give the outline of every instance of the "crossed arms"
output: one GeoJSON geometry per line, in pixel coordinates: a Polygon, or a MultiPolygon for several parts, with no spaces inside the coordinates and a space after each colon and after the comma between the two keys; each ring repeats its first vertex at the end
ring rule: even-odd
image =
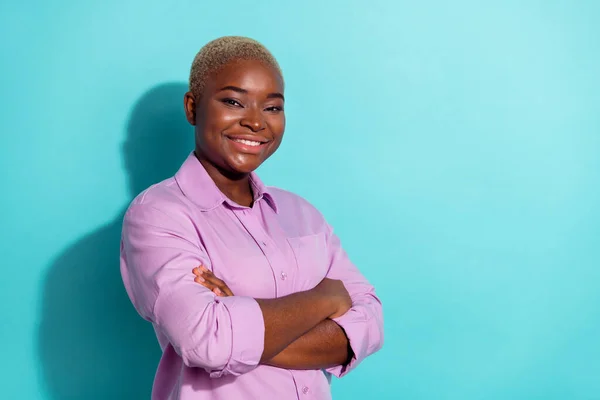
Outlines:
{"type": "Polygon", "coordinates": [[[372,287],[348,259],[330,228],[326,234],[330,251],[330,267],[326,278],[313,289],[274,299],[255,299],[231,294],[217,295],[209,288],[194,281],[195,276],[191,272],[195,267],[206,264],[206,256],[202,248],[191,240],[195,234],[194,226],[148,205],[134,205],[128,211],[124,219],[121,261],[121,271],[128,294],[139,313],[154,324],[167,338],[187,366],[204,368],[214,378],[225,374],[238,375],[248,372],[261,363],[289,369],[325,369],[337,376],[345,374],[366,357],[379,349],[383,342],[383,326],[381,304],[372,287]]]}

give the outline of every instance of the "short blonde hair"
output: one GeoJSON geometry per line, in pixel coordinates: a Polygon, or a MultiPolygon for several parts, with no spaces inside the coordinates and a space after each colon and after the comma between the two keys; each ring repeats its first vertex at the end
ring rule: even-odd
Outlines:
{"type": "Polygon", "coordinates": [[[280,66],[269,50],[256,40],[250,38],[238,36],[225,36],[216,39],[208,43],[197,53],[192,64],[189,80],[189,88],[196,99],[200,98],[208,80],[212,74],[228,63],[234,60],[256,60],[261,61],[271,66],[283,77],[280,66]]]}

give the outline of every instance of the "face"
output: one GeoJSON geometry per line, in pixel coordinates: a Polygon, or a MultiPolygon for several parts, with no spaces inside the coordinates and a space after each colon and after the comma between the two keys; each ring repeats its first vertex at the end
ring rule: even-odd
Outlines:
{"type": "Polygon", "coordinates": [[[206,161],[224,171],[236,174],[246,174],[256,169],[277,150],[283,137],[285,125],[283,90],[283,81],[276,69],[262,62],[253,60],[238,60],[227,64],[213,75],[207,84],[201,98],[196,100],[189,91],[185,97],[186,116],[189,122],[195,126],[196,152],[201,161],[206,161]]]}

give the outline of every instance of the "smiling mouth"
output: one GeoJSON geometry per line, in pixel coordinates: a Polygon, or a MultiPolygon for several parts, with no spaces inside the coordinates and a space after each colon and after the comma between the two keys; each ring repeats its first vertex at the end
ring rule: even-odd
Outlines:
{"type": "Polygon", "coordinates": [[[233,136],[226,135],[226,138],[239,146],[246,149],[253,148],[258,149],[270,142],[271,141],[267,139],[262,137],[255,137],[259,140],[254,140],[254,137],[248,135],[244,136],[233,136]]]}
{"type": "Polygon", "coordinates": [[[250,146],[257,147],[265,143],[258,141],[249,140],[245,139],[229,138],[231,140],[235,142],[250,146]]]}

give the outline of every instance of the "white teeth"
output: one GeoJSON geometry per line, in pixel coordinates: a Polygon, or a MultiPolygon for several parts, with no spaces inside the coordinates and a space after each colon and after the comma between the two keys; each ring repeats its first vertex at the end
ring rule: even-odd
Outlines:
{"type": "Polygon", "coordinates": [[[234,141],[251,146],[257,146],[261,145],[261,142],[248,140],[242,139],[233,139],[234,141]]]}

